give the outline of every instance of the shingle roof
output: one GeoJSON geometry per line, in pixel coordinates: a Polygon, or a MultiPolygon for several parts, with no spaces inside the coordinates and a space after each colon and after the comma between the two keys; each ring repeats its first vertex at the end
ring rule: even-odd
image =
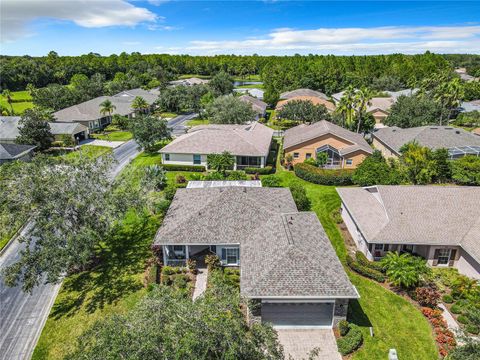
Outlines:
{"type": "Polygon", "coordinates": [[[370,154],[374,151],[370,147],[361,134],[355,133],[348,130],[325,120],[324,120],[308,125],[302,124],[285,131],[284,138],[284,150],[289,148],[328,134],[336,136],[346,140],[352,144],[342,149],[338,149],[342,155],[354,152],[352,151],[362,150],[370,154]]]}
{"type": "Polygon", "coordinates": [[[195,85],[206,84],[210,81],[206,79],[195,78],[197,77],[193,77],[191,78],[183,79],[172,81],[169,83],[172,85],[195,85]]]}
{"type": "Polygon", "coordinates": [[[321,98],[327,100],[328,100],[328,96],[322,92],[309,89],[307,89],[301,88],[303,89],[298,89],[281,93],[280,95],[280,99],[289,99],[293,97],[302,96],[308,96],[321,98]]]}
{"type": "Polygon", "coordinates": [[[480,263],[480,187],[428,186],[376,186],[368,188],[336,188],[348,211],[352,216],[366,240],[371,243],[446,245],[460,245],[480,263]]]}
{"type": "Polygon", "coordinates": [[[398,153],[404,144],[414,141],[418,142],[421,146],[426,146],[432,149],[445,148],[449,148],[465,146],[480,146],[480,138],[460,128],[455,128],[447,126],[426,126],[404,129],[394,126],[379,129],[372,134],[374,138],[376,138],[393,150],[398,153]]]}
{"type": "Polygon", "coordinates": [[[387,113],[389,112],[391,107],[395,102],[396,101],[392,98],[388,97],[375,97],[370,100],[368,105],[367,106],[367,113],[374,112],[372,111],[380,110],[387,113]]]}
{"type": "Polygon", "coordinates": [[[193,127],[188,133],[180,136],[160,150],[161,153],[207,154],[216,153],[221,153],[228,150],[232,155],[255,156],[268,156],[273,133],[273,130],[259,123],[254,123],[247,125],[205,125],[193,127]]]}
{"type": "Polygon", "coordinates": [[[79,123],[66,123],[54,122],[50,122],[49,125],[50,125],[51,133],[54,135],[64,135],[62,134],[73,135],[87,130],[89,129],[85,126],[79,123]]]}
{"type": "Polygon", "coordinates": [[[24,154],[29,152],[36,148],[36,146],[30,145],[16,144],[4,143],[0,143],[0,160],[13,160],[24,155],[24,154]]]}
{"type": "Polygon", "coordinates": [[[267,105],[266,103],[256,98],[249,95],[243,95],[239,97],[239,100],[251,104],[253,110],[258,114],[262,115],[266,112],[267,105]]]}
{"type": "Polygon", "coordinates": [[[331,112],[335,111],[336,107],[333,103],[325,99],[319,97],[311,96],[294,96],[284,100],[281,100],[277,103],[276,108],[277,111],[281,110],[287,103],[294,101],[309,101],[313,103],[315,105],[324,105],[327,109],[330,113],[331,112]]]}
{"type": "Polygon", "coordinates": [[[287,296],[312,297],[331,297],[342,296],[356,298],[358,295],[348,279],[316,215],[310,212],[298,212],[289,190],[284,188],[259,188],[225,187],[227,188],[179,189],[155,238],[154,245],[209,244],[209,245],[240,244],[241,278],[241,294],[250,297],[287,296]]]}

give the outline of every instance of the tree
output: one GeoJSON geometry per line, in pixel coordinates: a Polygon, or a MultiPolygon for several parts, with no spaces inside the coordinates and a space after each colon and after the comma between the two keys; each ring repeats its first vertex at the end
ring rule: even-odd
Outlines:
{"type": "Polygon", "coordinates": [[[457,108],[460,104],[460,100],[463,99],[464,95],[463,85],[459,78],[455,78],[449,81],[441,83],[438,87],[433,90],[433,97],[436,102],[444,109],[441,114],[439,121],[439,125],[442,125],[444,115],[445,113],[447,122],[450,118],[453,110],[457,108]]]}
{"type": "Polygon", "coordinates": [[[400,184],[400,177],[401,177],[396,168],[391,167],[389,163],[385,159],[380,151],[375,150],[372,155],[363,160],[363,162],[356,168],[352,178],[354,183],[361,186],[384,185],[400,184]]]}
{"type": "Polygon", "coordinates": [[[309,211],[311,207],[311,203],[308,197],[307,196],[305,189],[299,182],[294,182],[289,185],[289,188],[297,208],[300,211],[309,211]]]}
{"type": "Polygon", "coordinates": [[[363,122],[363,118],[366,117],[367,106],[369,106],[372,98],[373,94],[371,90],[365,87],[364,87],[356,92],[355,97],[355,106],[357,121],[357,125],[356,132],[359,133],[363,122]]]}
{"type": "Polygon", "coordinates": [[[209,81],[208,85],[214,94],[216,96],[227,95],[232,93],[233,89],[233,83],[230,77],[226,72],[222,71],[220,71],[212,77],[213,78],[209,81]]]}
{"type": "Polygon", "coordinates": [[[454,181],[460,184],[465,185],[480,186],[480,157],[470,155],[464,157],[460,159],[457,159],[452,162],[452,177],[454,181]]]}
{"type": "Polygon", "coordinates": [[[160,191],[166,186],[167,182],[167,177],[166,172],[163,167],[155,164],[145,167],[145,173],[142,179],[143,184],[145,188],[150,188],[156,191],[160,191]]]}
{"type": "Polygon", "coordinates": [[[233,169],[235,162],[235,157],[228,152],[229,151],[225,151],[220,154],[207,154],[207,167],[214,170],[222,173],[225,178],[226,175],[226,171],[233,169]]]}
{"type": "Polygon", "coordinates": [[[110,117],[116,108],[116,107],[108,98],[101,103],[100,104],[100,112],[104,117],[107,113],[110,117]]]}
{"type": "Polygon", "coordinates": [[[112,117],[112,125],[124,130],[128,129],[129,124],[129,120],[128,117],[117,114],[114,114],[112,117]]]}
{"type": "Polygon", "coordinates": [[[380,261],[386,271],[386,274],[393,285],[406,288],[410,288],[417,285],[423,277],[421,276],[428,274],[431,270],[426,264],[426,260],[406,253],[400,255],[398,252],[388,252],[386,256],[380,261]]]}
{"type": "Polygon", "coordinates": [[[282,119],[286,119],[301,122],[305,122],[312,123],[317,122],[323,120],[330,120],[330,116],[327,109],[324,105],[314,105],[311,101],[307,100],[293,100],[285,104],[282,109],[277,112],[276,117],[282,119]]]}
{"type": "Polygon", "coordinates": [[[132,109],[136,111],[143,112],[147,109],[148,109],[149,105],[146,100],[142,97],[140,96],[136,96],[132,102],[131,107],[132,109]]]}
{"type": "Polygon", "coordinates": [[[136,117],[130,124],[130,128],[132,132],[133,137],[138,144],[147,151],[151,151],[158,142],[163,140],[170,139],[170,131],[168,127],[167,121],[162,119],[157,119],[156,117],[147,115],[142,115],[136,117]]]}
{"type": "Polygon", "coordinates": [[[379,91],[398,91],[404,88],[405,86],[397,77],[389,75],[382,75],[381,77],[375,78],[373,79],[372,86],[373,89],[379,91]]]}
{"type": "Polygon", "coordinates": [[[397,126],[403,128],[416,127],[434,124],[438,124],[439,120],[443,113],[442,107],[429,97],[407,96],[400,96],[397,101],[397,102],[392,105],[389,116],[385,119],[384,124],[390,126],[397,126]]]}
{"type": "Polygon", "coordinates": [[[57,84],[50,84],[45,87],[32,90],[32,101],[35,105],[44,109],[48,109],[56,111],[66,108],[75,104],[79,102],[76,95],[74,91],[65,86],[57,84]]]}
{"type": "Polygon", "coordinates": [[[49,121],[53,121],[53,116],[49,112],[36,108],[32,109],[27,109],[22,116],[19,122],[19,134],[15,141],[15,142],[19,144],[36,145],[38,150],[44,150],[49,148],[54,138],[50,130],[49,121]]]}
{"type": "Polygon", "coordinates": [[[353,86],[349,86],[345,91],[337,106],[336,112],[342,116],[343,120],[342,127],[350,127],[353,125],[355,117],[356,107],[355,90],[353,86]]]}
{"type": "Polygon", "coordinates": [[[414,184],[427,184],[432,182],[432,178],[436,175],[436,163],[433,158],[432,151],[427,147],[423,147],[415,142],[405,144],[400,150],[401,154],[401,162],[405,165],[408,178],[414,184]]]}
{"type": "Polygon", "coordinates": [[[451,180],[452,174],[451,167],[451,163],[449,159],[449,155],[448,150],[444,148],[440,148],[432,151],[432,159],[435,163],[435,166],[433,180],[439,183],[445,183],[451,180]]]}
{"type": "Polygon", "coordinates": [[[6,89],[2,91],[2,96],[7,99],[6,100],[10,107],[11,113],[13,116],[14,112],[12,104],[13,100],[12,97],[12,93],[7,89],[6,89]]]}
{"type": "Polygon", "coordinates": [[[207,114],[211,123],[218,124],[244,124],[252,121],[255,119],[256,115],[250,104],[246,103],[231,95],[217,97],[207,108],[207,114]]]}

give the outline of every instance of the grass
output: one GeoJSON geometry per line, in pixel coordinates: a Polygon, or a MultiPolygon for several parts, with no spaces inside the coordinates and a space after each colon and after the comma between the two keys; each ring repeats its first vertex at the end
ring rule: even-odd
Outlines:
{"type": "Polygon", "coordinates": [[[160,113],[160,115],[162,118],[173,118],[177,116],[178,116],[178,114],[171,112],[164,112],[160,113]]]}
{"type": "Polygon", "coordinates": [[[186,79],[194,77],[196,78],[205,79],[210,79],[210,77],[209,75],[191,74],[184,74],[179,76],[178,75],[178,79],[186,79]]]}
{"type": "Polygon", "coordinates": [[[82,157],[87,157],[93,159],[112,151],[112,149],[108,147],[91,145],[83,145],[78,151],[74,151],[59,155],[68,160],[74,160],[78,159],[82,157]]]}
{"type": "Polygon", "coordinates": [[[255,74],[253,75],[248,75],[244,77],[237,76],[233,77],[233,81],[261,81],[261,78],[259,74],[255,74]]]}
{"type": "MultiPolygon", "coordinates": [[[[11,92],[11,96],[13,100],[23,100],[20,102],[12,102],[12,105],[15,115],[21,115],[27,109],[33,108],[32,99],[28,91],[17,91],[15,92],[11,92]]],[[[2,108],[7,108],[10,112],[10,106],[8,103],[6,98],[2,95],[0,95],[0,104],[2,108]]]]}
{"type": "Polygon", "coordinates": [[[209,120],[207,119],[193,119],[188,121],[187,120],[186,126],[192,126],[190,127],[202,125],[207,125],[209,124],[209,120]]]}
{"type": "Polygon", "coordinates": [[[132,162],[131,165],[135,167],[154,165],[157,164],[157,165],[161,164],[161,154],[155,152],[155,153],[142,152],[142,153],[137,156],[132,162]]]}
{"type": "Polygon", "coordinates": [[[131,140],[133,136],[131,132],[127,131],[115,131],[105,134],[92,134],[91,136],[94,138],[102,140],[113,141],[126,141],[131,140]]]}

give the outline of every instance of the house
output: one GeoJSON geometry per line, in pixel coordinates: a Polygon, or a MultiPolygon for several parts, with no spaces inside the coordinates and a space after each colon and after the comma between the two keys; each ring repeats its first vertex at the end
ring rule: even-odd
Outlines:
{"type": "Polygon", "coordinates": [[[322,92],[309,89],[301,88],[303,89],[298,89],[290,91],[287,91],[280,94],[280,99],[288,99],[300,96],[317,97],[325,100],[329,100],[328,96],[322,92]]]}
{"type": "Polygon", "coordinates": [[[325,120],[308,125],[302,124],[285,131],[284,138],[284,152],[285,156],[290,154],[293,158],[293,164],[304,162],[306,159],[314,157],[323,152],[327,153],[327,162],[326,167],[333,168],[356,168],[368,155],[372,154],[373,151],[361,134],[355,133],[325,120]]]}
{"type": "Polygon", "coordinates": [[[460,128],[456,128],[448,126],[426,126],[402,129],[396,126],[379,129],[372,134],[373,144],[375,148],[381,151],[384,157],[389,158],[396,158],[400,156],[400,150],[403,145],[410,142],[416,142],[421,145],[434,149],[447,148],[451,159],[459,158],[468,155],[480,156],[480,138],[460,128]]]}
{"type": "Polygon", "coordinates": [[[242,296],[260,305],[257,311],[248,313],[249,321],[271,322],[275,328],[330,328],[346,316],[349,300],[360,297],[349,280],[326,234],[315,213],[298,211],[288,188],[239,187],[179,188],[156,236],[153,247],[157,254],[161,250],[164,265],[184,266],[189,258],[200,260],[207,253],[218,254],[223,266],[240,267],[240,291],[242,296]]]}
{"type": "Polygon", "coordinates": [[[269,153],[272,140],[273,130],[259,123],[255,122],[247,125],[204,125],[193,127],[185,134],[178,137],[159,151],[162,155],[162,163],[167,164],[190,165],[202,165],[207,166],[207,155],[220,153],[227,151],[235,157],[235,162],[234,169],[242,169],[248,167],[255,167],[262,168],[266,165],[266,161],[269,153]]]}
{"type": "Polygon", "coordinates": [[[138,96],[144,98],[149,105],[147,111],[151,111],[158,96],[155,91],[149,91],[141,89],[133,89],[124,91],[112,96],[101,96],[69,107],[58,111],[53,114],[57,122],[62,122],[79,123],[87,127],[91,131],[95,131],[105,128],[111,121],[111,115],[117,114],[122,116],[135,117],[135,112],[131,107],[134,99],[138,96]],[[115,107],[112,114],[101,114],[101,104],[106,100],[110,100],[115,107]]]}
{"type": "Polygon", "coordinates": [[[337,188],[342,202],[341,211],[342,217],[357,247],[371,260],[381,259],[389,251],[407,252],[417,254],[427,259],[429,265],[436,267],[453,267],[468,276],[480,279],[480,187],[428,186],[375,186],[363,188],[337,188]]]}
{"type": "Polygon", "coordinates": [[[256,116],[256,120],[261,119],[259,118],[264,118],[266,114],[266,110],[268,105],[264,102],[256,98],[249,95],[243,95],[238,98],[238,99],[243,102],[250,104],[252,108],[255,112],[257,114],[256,116]]]}
{"type": "MultiPolygon", "coordinates": [[[[64,136],[69,136],[76,142],[86,139],[88,136],[89,132],[87,127],[78,123],[71,123],[49,122],[50,130],[53,135],[55,140],[60,140],[64,136]]],[[[19,136],[19,122],[22,117],[16,116],[9,116],[3,117],[0,117],[0,142],[5,143],[15,143],[15,139],[19,136]]]]}
{"type": "Polygon", "coordinates": [[[249,88],[243,89],[245,88],[238,88],[240,89],[235,89],[232,91],[239,93],[246,94],[252,96],[261,100],[263,100],[264,92],[264,90],[256,88],[249,88]]]}
{"type": "Polygon", "coordinates": [[[191,77],[191,78],[175,80],[176,81],[171,81],[169,84],[173,86],[183,85],[184,86],[188,86],[201,85],[208,84],[209,80],[197,78],[198,77],[191,77]]]}
{"type": "Polygon", "coordinates": [[[275,109],[277,113],[278,112],[282,110],[284,106],[290,102],[295,101],[309,101],[314,105],[321,105],[325,106],[328,112],[331,113],[336,110],[335,109],[335,104],[329,101],[319,97],[309,96],[295,96],[284,100],[280,100],[277,104],[275,109]]]}
{"type": "Polygon", "coordinates": [[[29,161],[33,155],[33,150],[37,147],[32,145],[25,145],[9,143],[0,143],[0,164],[8,162],[17,160],[24,161],[29,161]]]}

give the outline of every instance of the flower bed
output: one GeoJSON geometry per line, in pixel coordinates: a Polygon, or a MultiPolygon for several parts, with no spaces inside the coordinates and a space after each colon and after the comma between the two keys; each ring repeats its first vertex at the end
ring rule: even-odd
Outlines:
{"type": "Polygon", "coordinates": [[[443,318],[441,310],[428,308],[429,307],[423,307],[422,310],[423,315],[428,319],[434,329],[435,339],[439,348],[439,352],[442,357],[444,357],[456,346],[456,342],[453,334],[448,328],[447,324],[443,318]]]}

